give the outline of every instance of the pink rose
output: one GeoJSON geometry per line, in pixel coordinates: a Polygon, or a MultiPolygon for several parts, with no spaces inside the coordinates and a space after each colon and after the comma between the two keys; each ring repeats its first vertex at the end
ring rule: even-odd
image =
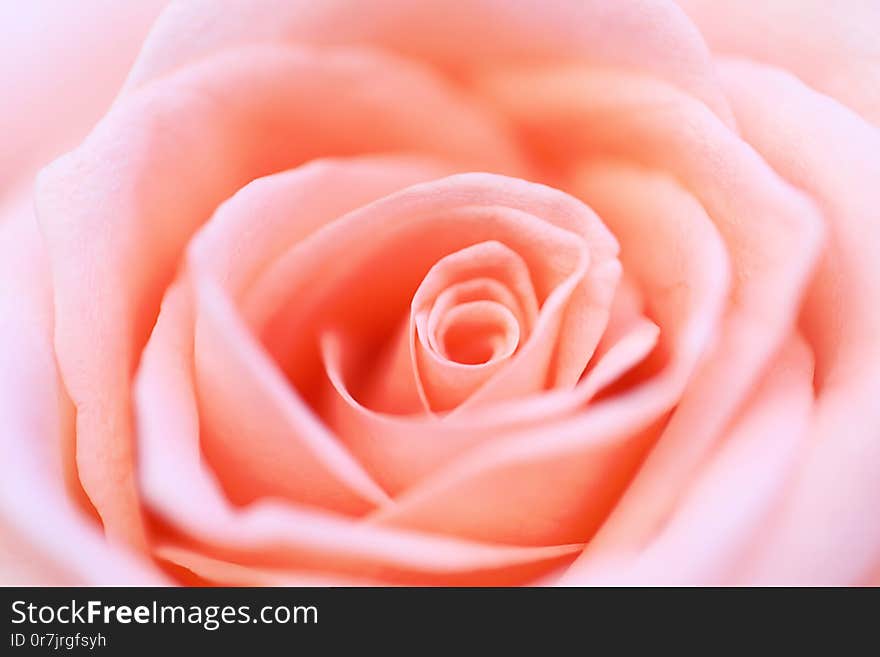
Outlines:
{"type": "MultiPolygon", "coordinates": [[[[880,12],[874,3],[653,1],[429,0],[413,4],[396,1],[193,0],[171,3],[155,22],[125,80],[123,72],[161,2],[93,14],[48,60],[30,39],[3,70],[32,101],[2,110],[11,117],[14,157],[0,160],[4,203],[0,238],[0,402],[4,461],[0,487],[0,571],[3,583],[438,584],[877,584],[880,580],[880,210],[880,12]],[[98,122],[73,150],[32,174],[98,122]]],[[[33,11],[34,31],[63,30],[73,18],[33,11]]]]}

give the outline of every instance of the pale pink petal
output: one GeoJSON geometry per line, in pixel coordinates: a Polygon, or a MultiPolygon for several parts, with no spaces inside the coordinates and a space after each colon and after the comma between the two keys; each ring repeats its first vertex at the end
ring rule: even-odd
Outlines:
{"type": "Polygon", "coordinates": [[[793,327],[801,296],[817,258],[822,236],[821,218],[811,201],[777,175],[753,150],[700,104],[664,84],[615,72],[557,68],[492,76],[485,86],[518,121],[531,143],[549,145],[546,156],[560,159],[608,155],[672,173],[699,200],[725,240],[733,271],[733,285],[728,312],[712,359],[705,362],[696,375],[663,436],[597,540],[627,542],[652,532],[674,506],[678,482],[704,457],[772,355],[793,327]]]}
{"type": "Polygon", "coordinates": [[[156,571],[121,547],[108,545],[93,514],[86,511],[74,464],[69,461],[70,424],[65,419],[68,404],[58,377],[51,343],[52,321],[51,288],[47,260],[30,203],[23,199],[3,219],[0,229],[0,345],[0,451],[3,455],[4,472],[0,480],[0,585],[151,585],[165,581],[156,571]]]}
{"type": "Polygon", "coordinates": [[[439,166],[410,158],[369,157],[335,161],[321,161],[253,182],[224,204],[194,239],[189,249],[189,269],[196,291],[195,381],[199,392],[202,450],[232,500],[240,504],[271,495],[352,513],[361,512],[388,499],[382,490],[367,476],[285,380],[254,339],[236,304],[252,282],[285,250],[345,212],[418,181],[429,179],[444,170],[439,166]]]}
{"type": "Polygon", "coordinates": [[[697,25],[713,52],[722,55],[742,56],[788,70],[808,85],[839,100],[876,125],[880,126],[880,39],[876,36],[880,30],[880,4],[873,0],[850,0],[845,3],[835,3],[824,0],[766,0],[744,3],[720,2],[713,0],[676,0],[697,25]]]}
{"type": "Polygon", "coordinates": [[[597,362],[574,389],[565,393],[547,393],[522,400],[503,402],[476,408],[470,412],[441,420],[395,416],[376,412],[358,403],[348,392],[343,373],[345,369],[332,351],[325,352],[328,373],[337,395],[323,409],[322,416],[389,493],[397,493],[411,486],[476,445],[501,438],[512,429],[530,426],[569,414],[585,405],[595,395],[646,357],[657,342],[657,327],[648,321],[638,325],[600,356],[597,362]]]}
{"type": "Polygon", "coordinates": [[[39,168],[80,141],[109,107],[122,84],[148,29],[168,0],[146,0],[122,3],[111,0],[80,0],[74,3],[59,3],[53,0],[31,0],[24,3],[0,3],[0,24],[3,28],[3,55],[0,59],[0,79],[9,94],[0,111],[0,132],[3,136],[3,148],[0,152],[0,200],[7,200],[13,189],[30,189],[33,176],[39,168]]]}
{"type": "Polygon", "coordinates": [[[662,0],[562,0],[549,7],[541,0],[422,0],[418,2],[337,0],[316,3],[310,0],[190,0],[173,4],[158,21],[127,83],[130,88],[205,56],[235,46],[265,42],[309,43],[322,45],[370,44],[459,72],[514,61],[575,59],[596,65],[620,67],[659,76],[702,99],[727,121],[731,115],[717,86],[706,47],[694,26],[673,2],[662,0]]]}
{"type": "Polygon", "coordinates": [[[649,540],[612,551],[594,551],[588,548],[560,581],[564,585],[725,585],[739,582],[744,568],[779,515],[780,504],[800,456],[808,440],[813,400],[812,381],[813,367],[812,354],[802,340],[793,337],[783,349],[723,439],[692,482],[678,482],[682,500],[667,522],[649,540]]]}
{"type": "Polygon", "coordinates": [[[156,314],[161,293],[170,280],[187,239],[222,200],[251,179],[320,155],[399,150],[430,152],[490,167],[501,166],[515,158],[507,141],[483,115],[425,71],[383,55],[353,51],[337,52],[276,48],[263,48],[211,58],[144,88],[120,101],[79,149],[57,161],[42,173],[37,194],[39,216],[48,245],[55,283],[56,329],[55,340],[61,372],[77,411],[78,458],[83,485],[110,533],[138,540],[132,477],[129,387],[132,369],[156,314]],[[424,112],[414,113],[399,102],[402,93],[424,112]]]}
{"type": "MultiPolygon", "coordinates": [[[[621,238],[623,266],[645,292],[646,310],[660,325],[660,344],[639,385],[597,402],[558,422],[549,420],[510,431],[495,440],[482,444],[397,497],[396,504],[373,512],[372,521],[380,525],[411,528],[481,539],[532,545],[588,539],[608,513],[656,435],[655,426],[673,406],[713,336],[726,299],[728,273],[724,247],[715,228],[695,199],[665,178],[648,175],[635,169],[608,164],[584,171],[573,183],[583,198],[592,201],[608,226],[621,238]],[[649,230],[652,240],[644,240],[649,230]]],[[[564,409],[569,398],[557,394],[553,404],[558,412],[564,409]]]]}
{"type": "Polygon", "coordinates": [[[259,568],[292,569],[373,578],[392,583],[520,583],[573,557],[582,546],[572,545],[520,548],[371,527],[337,515],[310,511],[294,505],[265,500],[242,508],[231,508],[208,468],[201,461],[198,440],[199,423],[192,374],[192,307],[187,288],[175,285],[164,300],[159,320],[146,348],[135,384],[140,473],[143,493],[152,511],[175,528],[175,544],[182,548],[196,550],[211,558],[259,568]]]}
{"type": "Polygon", "coordinates": [[[877,255],[880,251],[880,187],[880,131],[840,104],[811,90],[788,73],[751,64],[730,62],[721,69],[746,137],[778,171],[814,196],[828,219],[829,243],[807,298],[800,324],[816,355],[816,412],[810,442],[783,510],[762,541],[762,555],[750,576],[760,583],[834,584],[865,582],[880,559],[880,525],[876,522],[880,491],[880,305],[880,279],[877,255]]]}
{"type": "Polygon", "coordinates": [[[193,583],[198,585],[245,586],[324,587],[382,586],[384,582],[348,576],[343,576],[301,571],[245,566],[229,561],[213,558],[197,551],[170,545],[160,545],[153,550],[158,559],[183,569],[196,578],[193,583]]]}

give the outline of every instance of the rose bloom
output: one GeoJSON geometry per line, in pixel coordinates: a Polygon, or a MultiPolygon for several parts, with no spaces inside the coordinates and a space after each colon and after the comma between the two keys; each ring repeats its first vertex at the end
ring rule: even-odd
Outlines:
{"type": "Polygon", "coordinates": [[[89,2],[10,3],[2,9],[3,150],[0,154],[0,582],[25,584],[842,585],[880,584],[880,40],[880,3],[863,1],[542,0],[216,0],[89,2]]]}

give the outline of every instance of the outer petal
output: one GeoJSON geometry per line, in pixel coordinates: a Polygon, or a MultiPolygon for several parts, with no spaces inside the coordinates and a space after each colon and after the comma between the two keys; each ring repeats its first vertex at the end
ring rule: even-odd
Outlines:
{"type": "Polygon", "coordinates": [[[56,344],[61,372],[77,410],[78,459],[84,487],[100,513],[109,533],[136,542],[141,539],[131,461],[129,387],[132,369],[154,319],[162,290],[171,278],[186,241],[222,199],[255,177],[319,156],[381,150],[422,150],[489,168],[502,168],[516,158],[510,146],[485,115],[463,103],[461,98],[424,71],[385,56],[351,51],[333,53],[279,48],[261,49],[210,59],[143,89],[120,102],[82,146],[43,171],[37,197],[41,224],[48,243],[55,284],[56,344]],[[403,95],[428,113],[416,115],[398,102],[403,95]]]}
{"type": "Polygon", "coordinates": [[[0,3],[0,23],[3,39],[0,75],[6,98],[0,110],[0,132],[3,136],[3,147],[0,151],[0,200],[8,199],[13,186],[29,187],[37,169],[81,140],[107,109],[122,84],[149,27],[168,0],[145,0],[123,3],[112,0],[83,0],[61,3],[50,0],[31,0],[25,3],[0,3]]]}
{"type": "Polygon", "coordinates": [[[702,364],[662,438],[596,540],[629,542],[637,535],[649,536],[675,506],[677,483],[702,461],[793,326],[822,241],[823,226],[818,211],[808,198],[782,179],[752,149],[700,105],[666,85],[613,72],[558,68],[490,77],[486,88],[521,124],[525,136],[534,144],[547,147],[547,157],[561,166],[574,159],[609,155],[670,172],[698,198],[724,238],[733,268],[733,285],[729,308],[713,358],[702,364]]]}
{"type": "Polygon", "coordinates": [[[674,3],[663,0],[561,0],[550,8],[541,0],[422,0],[418,2],[335,0],[316,2],[309,0],[191,0],[173,4],[159,21],[129,79],[129,89],[204,56],[238,45],[268,42],[324,44],[370,44],[458,71],[517,61],[574,59],[600,65],[620,67],[659,76],[702,99],[727,121],[731,117],[716,84],[706,49],[698,33],[674,3]]]}
{"type": "Polygon", "coordinates": [[[210,558],[257,568],[292,569],[379,579],[386,582],[415,583],[512,583],[526,581],[547,569],[568,561],[581,549],[578,545],[520,548],[369,527],[337,515],[310,511],[297,506],[267,500],[239,510],[230,506],[199,456],[198,421],[192,375],[193,313],[187,288],[176,284],[166,296],[158,322],[147,346],[135,385],[142,489],[153,513],[171,527],[164,532],[170,545],[198,552],[210,558]]]}
{"type": "Polygon", "coordinates": [[[812,385],[812,355],[802,339],[793,338],[782,350],[738,417],[692,482],[678,482],[683,493],[681,502],[664,526],[645,544],[635,544],[609,552],[586,550],[561,580],[562,585],[719,585],[737,583],[772,523],[778,519],[779,507],[803,449],[808,441],[813,398],[812,385]]]}
{"type": "Polygon", "coordinates": [[[209,557],[196,551],[171,545],[160,545],[155,551],[158,558],[169,564],[186,570],[184,577],[194,576],[196,585],[239,586],[285,586],[289,587],[330,586],[381,586],[383,582],[354,576],[344,576],[286,569],[245,566],[226,560],[209,557]]]}
{"type": "Polygon", "coordinates": [[[70,425],[65,416],[69,406],[58,377],[51,343],[52,321],[51,291],[47,260],[30,204],[22,201],[0,226],[0,350],[0,451],[3,455],[4,472],[0,480],[0,585],[80,585],[159,584],[163,579],[146,564],[139,563],[122,549],[108,547],[92,515],[80,505],[81,493],[71,458],[70,425]]]}
{"type": "Polygon", "coordinates": [[[813,91],[785,72],[745,63],[724,63],[724,79],[746,137],[778,171],[814,196],[828,218],[829,244],[807,298],[801,325],[816,354],[816,413],[810,442],[783,509],[760,545],[760,555],[753,570],[743,575],[761,583],[866,583],[880,560],[880,523],[876,522],[880,493],[880,311],[880,187],[880,131],[831,99],[813,91]]]}
{"type": "Polygon", "coordinates": [[[746,57],[789,70],[810,86],[841,101],[880,127],[880,40],[876,36],[880,30],[880,4],[873,0],[849,0],[843,4],[820,0],[763,0],[759,2],[732,3],[713,0],[677,0],[679,4],[696,23],[714,53],[746,57]]]}

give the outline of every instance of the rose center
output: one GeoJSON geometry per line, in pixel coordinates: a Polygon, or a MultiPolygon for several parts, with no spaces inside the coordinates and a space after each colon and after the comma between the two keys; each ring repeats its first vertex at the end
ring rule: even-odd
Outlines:
{"type": "Polygon", "coordinates": [[[520,336],[519,323],[511,311],[503,305],[494,301],[473,301],[450,308],[437,323],[434,334],[434,341],[439,347],[440,352],[447,360],[467,365],[476,365],[485,364],[508,357],[516,350],[520,336]]]}

